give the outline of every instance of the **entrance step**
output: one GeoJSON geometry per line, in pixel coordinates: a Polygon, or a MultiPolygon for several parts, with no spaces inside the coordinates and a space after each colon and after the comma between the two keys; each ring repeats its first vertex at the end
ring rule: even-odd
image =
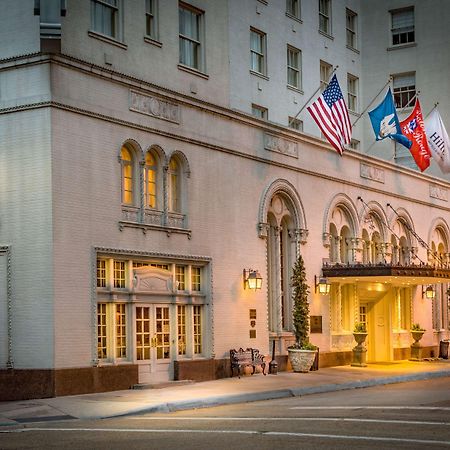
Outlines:
{"type": "Polygon", "coordinates": [[[132,386],[132,389],[140,390],[147,389],[160,389],[168,387],[173,387],[182,386],[195,383],[195,381],[191,380],[181,380],[177,381],[172,381],[153,383],[142,383],[136,384],[132,386]]]}

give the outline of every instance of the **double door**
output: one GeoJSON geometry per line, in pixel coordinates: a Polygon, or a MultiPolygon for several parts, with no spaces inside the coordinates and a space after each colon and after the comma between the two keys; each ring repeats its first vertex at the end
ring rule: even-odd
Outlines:
{"type": "Polygon", "coordinates": [[[167,381],[173,379],[173,355],[171,355],[171,343],[173,339],[171,329],[171,311],[169,305],[149,304],[151,305],[141,305],[135,306],[134,315],[135,357],[136,362],[139,368],[139,383],[151,383],[167,381]]]}

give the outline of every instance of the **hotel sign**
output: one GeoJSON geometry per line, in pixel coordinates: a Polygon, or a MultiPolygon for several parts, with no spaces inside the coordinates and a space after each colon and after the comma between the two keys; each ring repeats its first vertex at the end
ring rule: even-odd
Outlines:
{"type": "Polygon", "coordinates": [[[360,176],[363,178],[369,179],[380,183],[385,183],[385,173],[383,169],[363,163],[361,163],[360,166],[360,176]]]}
{"type": "Polygon", "coordinates": [[[175,104],[154,96],[142,94],[134,91],[130,91],[130,110],[175,123],[180,123],[180,110],[179,105],[175,104]]]}

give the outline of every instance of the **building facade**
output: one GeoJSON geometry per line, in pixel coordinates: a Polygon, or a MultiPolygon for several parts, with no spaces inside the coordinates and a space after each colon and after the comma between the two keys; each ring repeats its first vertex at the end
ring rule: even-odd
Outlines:
{"type": "Polygon", "coordinates": [[[359,2],[355,0],[273,1],[46,0],[3,1],[0,58],[0,388],[2,399],[32,398],[129,388],[133,384],[185,379],[206,380],[230,375],[229,349],[256,347],[270,359],[273,342],[280,369],[287,368],[287,347],[293,343],[290,277],[297,255],[302,254],[310,287],[311,341],[320,348],[320,366],[349,364],[354,343],[352,332],[355,322],[365,322],[368,329],[368,361],[391,361],[410,357],[410,326],[417,321],[427,330],[422,340],[425,356],[437,357],[441,340],[450,337],[448,292],[450,253],[449,181],[434,165],[424,174],[411,167],[405,155],[401,161],[391,142],[374,143],[364,109],[394,74],[393,91],[399,108],[406,105],[419,89],[424,113],[437,101],[445,124],[450,120],[449,86],[438,77],[450,64],[450,54],[441,55],[437,72],[418,62],[431,57],[430,48],[446,48],[445,36],[429,22],[444,24],[449,14],[443,1],[359,2]],[[353,146],[340,157],[325,140],[302,107],[324,86],[335,68],[355,125],[353,146]],[[243,272],[256,269],[263,276],[262,290],[250,290],[244,283],[243,272]],[[317,293],[316,279],[324,275],[332,285],[328,296],[317,293]],[[428,285],[437,293],[432,300],[423,295],[428,285]]]}

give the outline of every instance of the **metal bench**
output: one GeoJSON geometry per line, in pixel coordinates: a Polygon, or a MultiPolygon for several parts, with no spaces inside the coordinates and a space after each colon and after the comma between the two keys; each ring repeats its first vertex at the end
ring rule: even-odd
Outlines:
{"type": "Polygon", "coordinates": [[[265,370],[266,363],[264,361],[264,356],[260,354],[258,349],[248,348],[244,351],[241,347],[239,350],[232,349],[230,350],[231,378],[233,375],[233,370],[237,369],[239,379],[240,377],[241,368],[245,368],[247,366],[253,366],[252,376],[255,372],[256,366],[260,366],[264,375],[266,375],[265,370]]]}

